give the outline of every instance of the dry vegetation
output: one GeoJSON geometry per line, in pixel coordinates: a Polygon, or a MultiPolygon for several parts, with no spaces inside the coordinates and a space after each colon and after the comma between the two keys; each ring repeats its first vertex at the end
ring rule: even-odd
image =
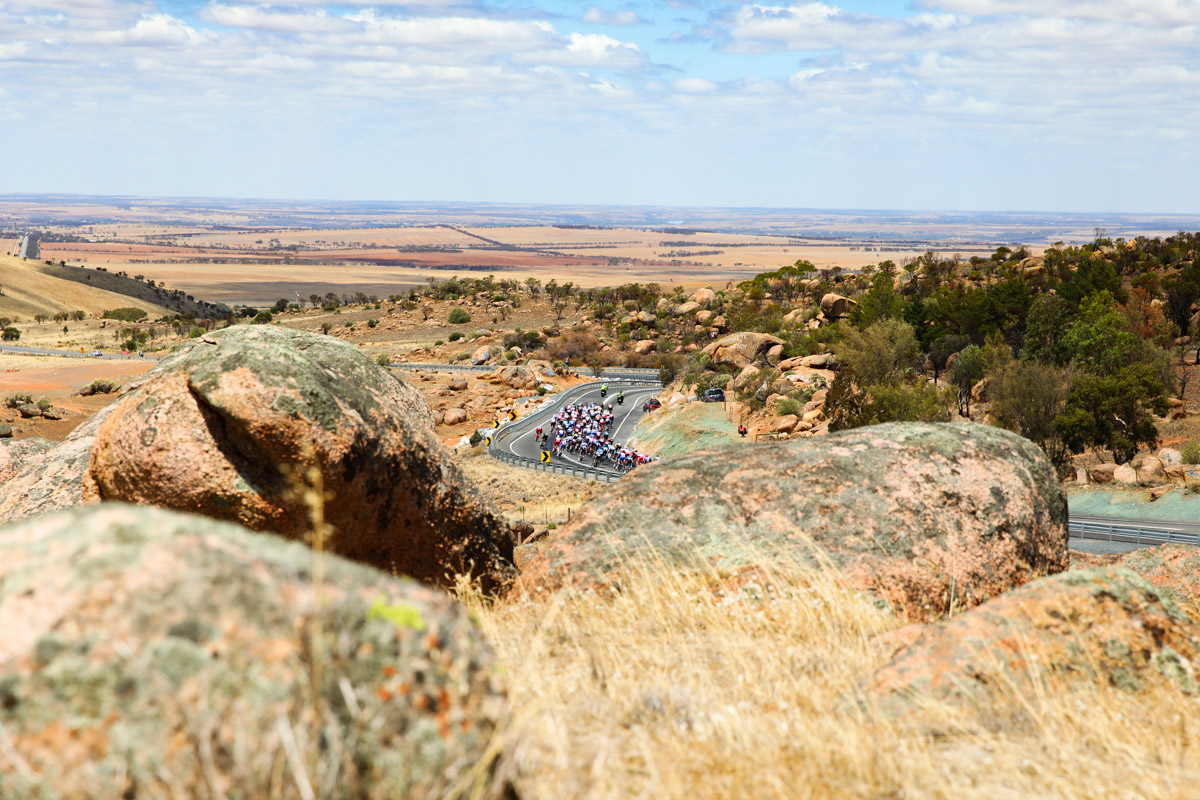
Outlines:
{"type": "Polygon", "coordinates": [[[932,706],[897,721],[854,704],[855,685],[890,655],[871,639],[904,624],[840,584],[836,576],[778,564],[770,576],[769,587],[667,574],[653,564],[630,565],[626,591],[608,600],[585,594],[526,597],[489,606],[469,596],[509,675],[513,717],[504,745],[523,798],[935,798],[1193,798],[1200,783],[1200,701],[1171,692],[1136,695],[1099,685],[1067,695],[1008,692],[986,711],[932,706]]]}

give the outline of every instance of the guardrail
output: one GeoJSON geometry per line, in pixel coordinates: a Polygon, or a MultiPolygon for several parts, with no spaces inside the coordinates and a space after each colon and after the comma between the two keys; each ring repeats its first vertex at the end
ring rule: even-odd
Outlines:
{"type": "Polygon", "coordinates": [[[1153,522],[1139,525],[1136,521],[1122,522],[1105,519],[1083,519],[1068,519],[1068,532],[1070,537],[1133,544],[1141,546],[1149,546],[1170,543],[1183,543],[1200,546],[1200,534],[1181,530],[1186,524],[1176,526],[1168,522],[1153,522]]]}
{"type": "MultiPolygon", "coordinates": [[[[614,482],[623,477],[623,473],[591,467],[579,467],[553,462],[543,463],[537,460],[517,455],[502,449],[504,441],[533,427],[535,423],[549,419],[573,397],[591,391],[599,381],[590,381],[553,396],[554,400],[519,420],[502,426],[497,432],[488,448],[488,454],[501,462],[536,470],[585,478],[593,478],[599,481],[614,482]]],[[[661,387],[661,381],[618,378],[608,378],[609,382],[617,381],[622,386],[629,387],[638,386],[661,387]]]]}
{"type": "Polygon", "coordinates": [[[543,463],[539,461],[503,451],[493,451],[489,447],[489,454],[498,461],[529,469],[584,478],[592,478],[598,481],[607,482],[616,482],[623,476],[619,473],[612,473],[594,468],[580,467],[554,462],[543,463]]]}

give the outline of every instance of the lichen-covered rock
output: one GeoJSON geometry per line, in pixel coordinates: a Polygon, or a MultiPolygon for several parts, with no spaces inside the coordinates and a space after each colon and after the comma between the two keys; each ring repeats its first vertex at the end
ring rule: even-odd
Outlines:
{"type": "Polygon", "coordinates": [[[490,591],[505,585],[513,575],[511,538],[502,522],[482,503],[434,433],[431,411],[421,393],[346,343],[330,337],[271,326],[237,326],[213,334],[154,371],[138,389],[123,396],[97,432],[86,482],[86,499],[126,501],[197,513],[302,540],[312,531],[310,509],[303,490],[307,469],[318,468],[325,493],[324,520],[335,529],[328,547],[350,559],[439,584],[455,573],[472,574],[490,591]]]}
{"type": "Polygon", "coordinates": [[[465,608],[439,591],[328,555],[318,556],[300,544],[204,518],[118,503],[29,519],[0,530],[0,712],[6,743],[24,765],[15,772],[11,758],[0,758],[0,793],[7,799],[96,797],[281,797],[297,796],[295,775],[304,773],[319,796],[333,798],[434,798],[442,795],[481,760],[505,707],[491,651],[465,608]]]}
{"type": "Polygon", "coordinates": [[[0,439],[0,486],[3,486],[21,472],[31,467],[49,450],[53,447],[52,443],[40,438],[22,439],[0,439]]]}
{"type": "MultiPolygon", "coordinates": [[[[56,444],[39,458],[27,462],[4,486],[4,491],[0,495],[0,523],[7,522],[80,505],[84,502],[84,479],[90,463],[92,448],[97,431],[116,407],[114,403],[98,411],[76,428],[61,442],[56,444]]],[[[139,386],[152,374],[154,370],[129,380],[122,391],[127,393],[139,386]]],[[[174,355],[162,361],[156,369],[169,368],[180,356],[174,355]]]]}
{"type": "Polygon", "coordinates": [[[1171,543],[1154,547],[1139,549],[1120,557],[1115,564],[1133,571],[1167,594],[1187,611],[1194,621],[1200,623],[1200,547],[1179,543],[1171,543]]]}
{"type": "Polygon", "coordinates": [[[826,437],[757,444],[730,443],[641,468],[583,508],[575,521],[556,535],[529,564],[520,582],[525,590],[555,589],[564,585],[599,586],[618,584],[626,563],[643,561],[675,569],[710,568],[732,570],[784,556],[818,564],[833,562],[854,585],[874,593],[914,619],[927,619],[980,603],[1026,581],[1067,568],[1066,498],[1052,466],[1038,447],[1008,431],[972,424],[893,423],[837,433],[826,437]]]}
{"type": "Polygon", "coordinates": [[[1099,683],[1135,691],[1166,682],[1189,694],[1200,694],[1200,627],[1157,588],[1133,572],[1115,566],[1087,570],[1073,570],[1032,582],[941,624],[924,627],[914,641],[859,685],[864,701],[896,712],[927,699],[987,706],[1017,693],[1029,695],[1040,685],[1044,691],[1059,691],[1081,682],[1099,683]]]}

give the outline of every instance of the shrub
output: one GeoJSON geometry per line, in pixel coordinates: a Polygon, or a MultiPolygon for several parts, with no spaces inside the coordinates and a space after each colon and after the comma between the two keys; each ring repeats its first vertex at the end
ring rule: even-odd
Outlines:
{"type": "Polygon", "coordinates": [[[44,412],[48,410],[52,407],[52,403],[47,399],[43,398],[38,400],[36,404],[39,409],[44,412]]]}
{"type": "Polygon", "coordinates": [[[189,338],[198,338],[205,334],[205,329],[200,326],[192,326],[189,331],[189,338]]]}
{"type": "Polygon", "coordinates": [[[327,322],[323,322],[321,326],[321,330],[323,334],[328,334],[332,327],[331,323],[327,322]]]}
{"type": "Polygon", "coordinates": [[[455,342],[463,338],[464,333],[460,332],[454,332],[450,334],[449,339],[450,342],[455,342]]]}
{"type": "Polygon", "coordinates": [[[376,357],[376,363],[381,366],[389,366],[391,362],[391,357],[384,352],[376,357]]]}
{"type": "Polygon", "coordinates": [[[345,321],[344,323],[344,327],[347,328],[352,328],[354,324],[353,321],[345,321]]]}
{"type": "Polygon", "coordinates": [[[374,318],[370,318],[367,323],[369,328],[373,329],[377,327],[379,323],[379,320],[374,318]]]}
{"type": "Polygon", "coordinates": [[[147,316],[147,312],[140,308],[122,307],[120,308],[111,309],[103,311],[102,318],[111,319],[128,322],[136,322],[142,320],[147,316]]]}
{"type": "Polygon", "coordinates": [[[803,407],[799,401],[793,398],[785,397],[779,401],[776,407],[776,414],[780,416],[791,415],[798,415],[802,412],[803,407]]]}
{"type": "Polygon", "coordinates": [[[106,394],[111,393],[116,390],[116,385],[113,381],[105,379],[96,379],[90,384],[90,388],[93,394],[106,394]]]}
{"type": "Polygon", "coordinates": [[[71,313],[72,320],[73,319],[76,321],[81,321],[85,319],[87,315],[85,311],[80,310],[76,310],[71,313]]]}
{"type": "Polygon", "coordinates": [[[252,320],[252,324],[267,324],[273,322],[273,316],[271,312],[266,310],[258,311],[252,320]]]}
{"type": "Polygon", "coordinates": [[[464,324],[471,321],[471,316],[466,310],[460,307],[456,307],[451,310],[448,315],[447,320],[450,324],[464,324]]]}
{"type": "Polygon", "coordinates": [[[1193,441],[1184,446],[1181,455],[1183,462],[1187,464],[1196,464],[1200,463],[1200,444],[1193,441]]]}
{"type": "Polygon", "coordinates": [[[11,409],[16,408],[19,406],[29,404],[33,402],[32,394],[16,394],[14,395],[9,395],[5,401],[5,406],[11,409]]]}
{"type": "Polygon", "coordinates": [[[437,339],[434,343],[434,347],[441,346],[445,343],[445,341],[441,339],[437,339]]]}
{"type": "Polygon", "coordinates": [[[17,328],[9,326],[3,329],[2,337],[4,341],[15,341],[19,339],[21,334],[17,328]]]}

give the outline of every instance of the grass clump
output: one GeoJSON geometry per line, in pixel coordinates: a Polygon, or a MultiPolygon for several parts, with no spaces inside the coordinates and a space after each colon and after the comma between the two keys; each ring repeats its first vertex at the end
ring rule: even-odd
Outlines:
{"type": "Polygon", "coordinates": [[[673,573],[653,563],[627,563],[618,591],[607,597],[569,590],[550,595],[533,591],[495,603],[465,592],[505,669],[514,714],[503,745],[522,797],[713,799],[737,797],[804,798],[946,798],[1047,797],[1077,799],[1111,796],[1113,786],[1137,786],[1139,798],[1191,797],[1200,775],[1200,701],[1166,690],[1135,694],[1100,685],[1068,693],[1000,689],[1001,703],[986,713],[932,703],[903,718],[887,717],[854,703],[857,684],[891,657],[873,638],[906,624],[849,586],[832,570],[816,571],[772,557],[760,569],[741,574],[673,573]]]}

